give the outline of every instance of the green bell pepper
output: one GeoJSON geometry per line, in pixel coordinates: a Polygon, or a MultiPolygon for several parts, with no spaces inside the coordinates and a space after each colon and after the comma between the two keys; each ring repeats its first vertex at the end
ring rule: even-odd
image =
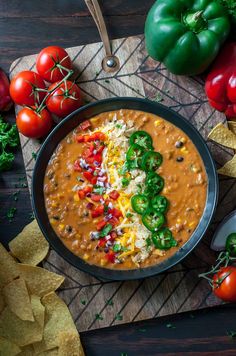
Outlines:
{"type": "Polygon", "coordinates": [[[211,63],[216,57],[221,46],[228,36],[230,29],[230,22],[227,12],[221,4],[215,0],[157,0],[149,11],[146,21],[145,30],[146,47],[149,54],[152,58],[164,63],[168,70],[174,74],[183,75],[195,75],[203,72],[211,63]]]}

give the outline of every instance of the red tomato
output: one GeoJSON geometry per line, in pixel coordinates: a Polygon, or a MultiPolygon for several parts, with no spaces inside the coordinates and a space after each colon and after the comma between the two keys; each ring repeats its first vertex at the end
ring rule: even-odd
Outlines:
{"type": "Polygon", "coordinates": [[[91,122],[89,120],[85,120],[87,121],[82,122],[79,126],[80,129],[84,131],[91,127],[91,122]]]}
{"type": "Polygon", "coordinates": [[[84,178],[88,180],[91,184],[95,185],[97,181],[97,177],[93,176],[94,175],[90,172],[87,171],[83,173],[84,178]]]}
{"type": "Polygon", "coordinates": [[[216,296],[221,299],[228,302],[236,302],[236,267],[232,266],[227,266],[229,267],[222,267],[219,272],[216,273],[213,277],[213,291],[216,296]]]}
{"type": "Polygon", "coordinates": [[[95,202],[99,202],[102,197],[101,195],[96,194],[92,194],[91,196],[91,200],[95,202]]]}
{"type": "Polygon", "coordinates": [[[80,161],[78,160],[77,159],[74,163],[74,166],[73,167],[75,171],[83,172],[82,171],[82,169],[80,165],[80,161]]]}
{"type": "Polygon", "coordinates": [[[91,142],[89,141],[94,141],[99,140],[104,141],[106,138],[105,134],[101,132],[96,132],[92,134],[88,137],[88,141],[91,142]]]}
{"type": "Polygon", "coordinates": [[[106,255],[107,260],[112,263],[115,263],[115,252],[113,251],[109,251],[106,255]]]}
{"type": "Polygon", "coordinates": [[[98,247],[105,247],[106,243],[107,242],[105,238],[101,238],[98,243],[98,247]]]}
{"type": "Polygon", "coordinates": [[[36,61],[36,67],[39,74],[47,81],[53,83],[62,80],[67,74],[72,67],[72,63],[70,58],[67,52],[63,48],[56,46],[50,46],[43,49],[39,54],[36,61]],[[61,66],[67,69],[67,70],[59,67],[61,66]]]}
{"type": "Polygon", "coordinates": [[[123,216],[121,211],[120,210],[116,208],[113,208],[108,210],[108,214],[112,214],[113,217],[118,218],[123,216]]]}
{"type": "Polygon", "coordinates": [[[22,71],[15,76],[11,81],[10,86],[10,93],[11,97],[16,104],[21,105],[34,106],[40,103],[45,96],[46,92],[37,91],[37,88],[46,90],[46,86],[44,81],[38,73],[31,71],[22,71]]]}
{"type": "Polygon", "coordinates": [[[80,199],[84,199],[85,198],[87,194],[92,192],[92,187],[88,187],[90,186],[86,187],[85,188],[78,191],[78,195],[80,199]]]}
{"type": "Polygon", "coordinates": [[[0,70],[0,111],[5,111],[9,110],[12,105],[12,101],[9,92],[9,81],[5,73],[1,68],[0,70]]]}
{"type": "MultiPolygon", "coordinates": [[[[61,83],[57,89],[50,94],[46,101],[46,104],[49,111],[60,117],[64,117],[68,115],[74,111],[81,106],[81,101],[80,90],[78,86],[74,83],[68,80],[61,83]]],[[[60,83],[56,82],[49,87],[48,90],[51,91],[60,83]]]]}
{"type": "Polygon", "coordinates": [[[98,231],[99,231],[103,229],[103,226],[104,228],[107,223],[105,220],[102,220],[98,222],[96,227],[98,231]]]}
{"type": "Polygon", "coordinates": [[[50,113],[45,109],[44,109],[39,113],[36,112],[35,108],[30,108],[26,107],[22,109],[21,109],[18,114],[16,118],[16,122],[18,129],[24,136],[32,138],[40,138],[48,134],[52,127],[53,123],[53,121],[50,113]]]}
{"type": "Polygon", "coordinates": [[[114,200],[117,200],[119,198],[120,194],[115,190],[113,190],[113,191],[109,193],[109,197],[114,200]]]}
{"type": "Polygon", "coordinates": [[[96,218],[102,215],[103,215],[104,211],[104,206],[102,205],[98,205],[91,213],[92,218],[96,218]]]}

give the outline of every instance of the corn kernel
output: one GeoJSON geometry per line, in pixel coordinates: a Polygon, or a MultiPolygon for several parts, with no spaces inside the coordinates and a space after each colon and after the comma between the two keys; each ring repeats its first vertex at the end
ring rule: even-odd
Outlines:
{"type": "Polygon", "coordinates": [[[58,228],[59,230],[63,230],[65,226],[64,224],[59,224],[58,228]]]}
{"type": "Polygon", "coordinates": [[[86,252],[83,256],[84,261],[85,260],[88,260],[89,256],[86,252]]]}
{"type": "Polygon", "coordinates": [[[51,225],[55,225],[56,221],[57,220],[51,219],[50,218],[50,223],[51,225]]]}
{"type": "Polygon", "coordinates": [[[183,137],[179,140],[183,143],[186,143],[187,141],[185,137],[183,137]]]}
{"type": "Polygon", "coordinates": [[[178,225],[179,224],[181,223],[181,219],[179,217],[177,220],[178,225]]]}
{"type": "Polygon", "coordinates": [[[160,125],[161,121],[162,120],[156,120],[154,123],[154,124],[156,127],[160,125]]]}
{"type": "Polygon", "coordinates": [[[80,239],[81,238],[81,234],[78,233],[75,235],[76,239],[80,239]]]}
{"type": "Polygon", "coordinates": [[[192,227],[196,224],[195,223],[193,220],[192,222],[190,222],[188,226],[191,228],[192,227]]]}
{"type": "Polygon", "coordinates": [[[54,200],[51,205],[52,208],[56,208],[58,205],[54,200]]]}
{"type": "Polygon", "coordinates": [[[105,266],[107,264],[107,260],[103,259],[101,259],[100,264],[101,266],[105,266]]]}
{"type": "Polygon", "coordinates": [[[75,194],[74,195],[74,201],[79,202],[80,199],[77,193],[75,194]]]}

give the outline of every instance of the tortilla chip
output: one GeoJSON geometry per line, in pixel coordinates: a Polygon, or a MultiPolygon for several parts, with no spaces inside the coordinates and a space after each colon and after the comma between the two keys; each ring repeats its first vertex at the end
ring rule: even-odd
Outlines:
{"type": "Polygon", "coordinates": [[[45,320],[45,308],[42,304],[39,296],[33,295],[31,295],[31,302],[32,308],[34,312],[35,319],[41,327],[43,331],[44,328],[45,320]]]}
{"type": "Polygon", "coordinates": [[[65,303],[54,293],[49,293],[51,294],[45,295],[42,299],[42,303],[45,307],[46,313],[46,322],[44,330],[42,342],[36,343],[34,345],[34,349],[36,354],[59,346],[59,342],[58,337],[60,333],[66,330],[70,333],[74,334],[78,334],[77,330],[74,324],[73,320],[67,307],[65,303]]]}
{"type": "Polygon", "coordinates": [[[1,313],[5,306],[5,302],[1,291],[0,292],[0,313],[1,313]]]}
{"type": "Polygon", "coordinates": [[[221,123],[220,123],[214,127],[211,131],[208,136],[208,138],[224,146],[229,148],[236,149],[236,135],[227,128],[221,123]]]}
{"type": "Polygon", "coordinates": [[[37,354],[39,356],[58,356],[58,348],[54,348],[49,350],[48,350],[44,352],[37,354]]]}
{"type": "Polygon", "coordinates": [[[34,354],[34,350],[32,345],[28,345],[20,349],[22,350],[19,355],[20,356],[33,356],[34,354]]]}
{"type": "Polygon", "coordinates": [[[25,320],[34,321],[33,311],[32,310],[30,298],[28,292],[25,281],[21,278],[19,278],[14,280],[8,284],[3,288],[3,293],[6,304],[7,304],[12,312],[22,320],[25,320]]]}
{"type": "Polygon", "coordinates": [[[45,258],[47,254],[49,249],[49,245],[48,243],[42,234],[40,230],[36,220],[34,220],[24,228],[21,233],[12,240],[9,244],[9,248],[12,253],[20,262],[34,266],[38,264],[45,258]]]}
{"type": "Polygon", "coordinates": [[[19,276],[18,264],[14,259],[7,251],[0,242],[0,287],[2,287],[13,280],[19,276]]]}
{"type": "Polygon", "coordinates": [[[58,337],[59,345],[59,349],[58,356],[84,356],[84,352],[82,346],[79,335],[78,333],[70,333],[66,331],[60,333],[58,337]]]}
{"type": "Polygon", "coordinates": [[[232,131],[236,136],[236,121],[228,121],[228,125],[231,132],[232,131]]]}
{"type": "Polygon", "coordinates": [[[0,355],[3,356],[14,356],[20,354],[21,350],[17,345],[8,340],[4,338],[0,337],[0,355]]]}
{"type": "Polygon", "coordinates": [[[34,294],[41,297],[56,290],[63,282],[64,281],[64,277],[60,275],[54,273],[40,267],[32,266],[23,264],[19,264],[19,267],[20,275],[26,282],[28,288],[31,294],[34,294]]]}
{"type": "Polygon", "coordinates": [[[218,170],[218,173],[222,175],[226,175],[227,176],[236,178],[236,153],[230,161],[229,161],[222,167],[218,170]]]}
{"type": "Polygon", "coordinates": [[[34,342],[38,342],[38,341],[42,340],[42,328],[36,321],[34,322],[28,321],[24,321],[20,319],[12,312],[8,306],[3,310],[0,316],[0,336],[10,340],[14,343],[21,347],[28,345],[34,342]]]}

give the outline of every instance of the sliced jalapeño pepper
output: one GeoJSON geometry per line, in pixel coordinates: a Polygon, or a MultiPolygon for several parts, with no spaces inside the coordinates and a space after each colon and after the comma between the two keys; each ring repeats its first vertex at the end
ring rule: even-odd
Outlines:
{"type": "Polygon", "coordinates": [[[141,162],[141,168],[145,171],[156,171],[162,163],[163,161],[162,155],[158,152],[154,151],[147,151],[143,156],[141,162]]]}
{"type": "Polygon", "coordinates": [[[146,132],[144,131],[135,131],[130,137],[130,145],[135,144],[137,144],[147,150],[149,150],[153,149],[152,143],[153,143],[151,136],[146,132]]]}
{"type": "Polygon", "coordinates": [[[228,254],[233,257],[236,257],[236,233],[230,233],[232,234],[228,235],[226,242],[226,251],[230,253],[228,254]]]}
{"type": "Polygon", "coordinates": [[[157,194],[163,189],[164,185],[164,179],[156,173],[154,172],[148,172],[146,176],[145,185],[146,183],[145,195],[152,196],[156,195],[157,194]]]}
{"type": "Polygon", "coordinates": [[[153,197],[151,201],[151,204],[154,210],[158,211],[162,213],[165,213],[167,210],[169,203],[166,197],[159,195],[157,195],[153,197]]]}
{"type": "Polygon", "coordinates": [[[149,205],[149,199],[144,195],[138,194],[131,197],[131,203],[133,210],[139,214],[143,214],[147,209],[149,205]]]}
{"type": "Polygon", "coordinates": [[[140,167],[141,161],[141,159],[145,151],[143,147],[142,147],[137,144],[132,144],[129,148],[126,154],[126,158],[128,165],[129,168],[135,168],[140,167]]]}
{"type": "Polygon", "coordinates": [[[163,228],[159,230],[152,235],[152,240],[154,245],[157,249],[166,250],[170,249],[171,247],[175,247],[177,246],[177,242],[173,237],[172,232],[167,228],[163,228]]]}
{"type": "Polygon", "coordinates": [[[164,215],[163,214],[152,209],[147,210],[142,216],[142,221],[145,226],[149,231],[154,232],[158,230],[164,223],[165,221],[164,215]]]}

